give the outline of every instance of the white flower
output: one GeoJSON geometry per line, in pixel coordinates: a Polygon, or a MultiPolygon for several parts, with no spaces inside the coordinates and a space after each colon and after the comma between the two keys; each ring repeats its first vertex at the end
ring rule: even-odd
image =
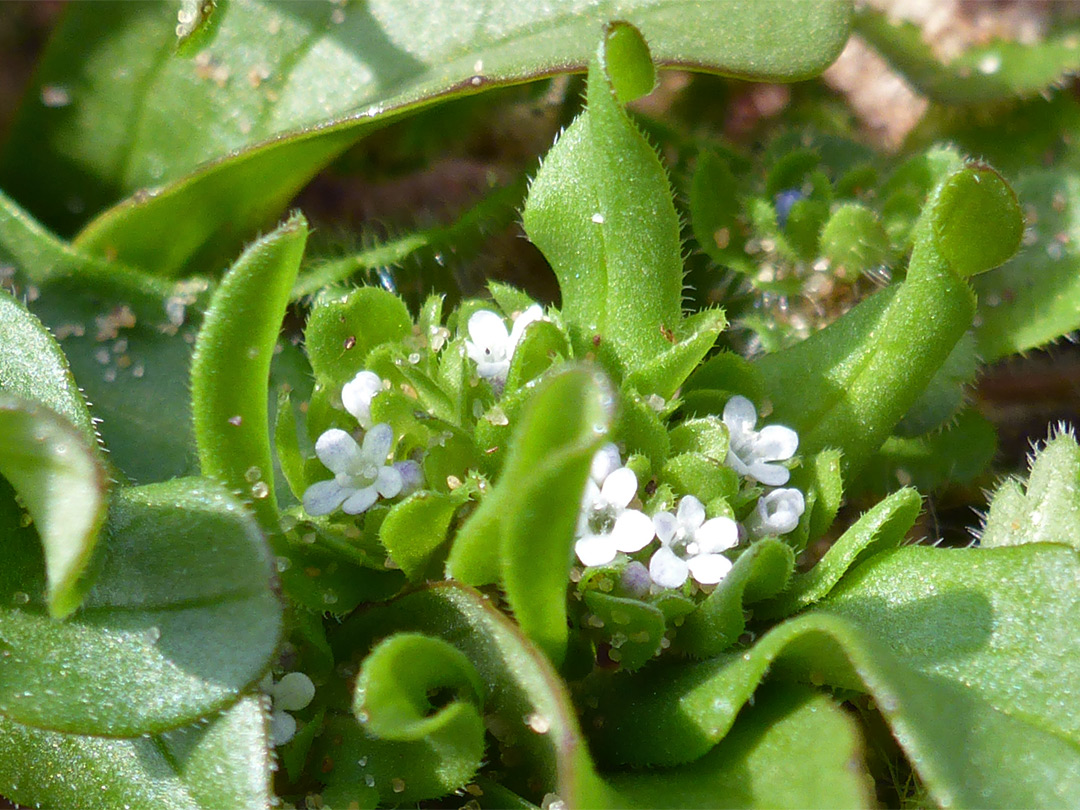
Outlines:
{"type": "Polygon", "coordinates": [[[469,339],[465,341],[467,355],[477,364],[477,372],[480,377],[501,383],[505,382],[513,354],[527,326],[543,318],[542,309],[539,305],[533,305],[514,319],[512,330],[508,333],[503,319],[491,310],[479,310],[473,313],[468,322],[469,339]]]}
{"type": "Polygon", "coordinates": [[[655,535],[652,522],[643,512],[627,508],[637,491],[637,479],[633,471],[622,466],[615,445],[607,445],[594,456],[582,503],[576,535],[575,554],[585,566],[598,566],[610,563],[618,552],[632,553],[640,550],[650,543],[655,535]]]}
{"type": "Polygon", "coordinates": [[[790,459],[798,449],[798,434],[790,428],[778,425],[769,425],[756,432],[757,413],[753,403],[745,397],[733,396],[724,407],[723,420],[729,431],[730,443],[726,463],[742,476],[748,477],[768,486],[781,486],[789,481],[790,471],[781,464],[769,463],[790,459]]]}
{"type": "Polygon", "coordinates": [[[315,516],[328,514],[340,507],[346,514],[360,514],[372,506],[379,497],[390,498],[399,494],[403,486],[402,476],[398,469],[385,463],[393,443],[393,432],[388,424],[382,423],[373,426],[364,436],[362,449],[348,432],[338,429],[332,429],[322,434],[316,442],[316,454],[321,462],[335,474],[335,478],[310,485],[303,495],[303,504],[306,511],[315,516]]]}
{"type": "Polygon", "coordinates": [[[261,684],[271,699],[270,736],[272,745],[276,747],[288,743],[296,733],[297,727],[296,721],[289,712],[302,710],[310,704],[316,691],[313,682],[306,674],[299,672],[292,672],[285,675],[275,683],[270,675],[261,684]]]}
{"type": "Polygon", "coordinates": [[[775,489],[759,499],[754,513],[750,515],[746,522],[747,529],[753,536],[760,537],[768,535],[777,536],[789,533],[797,527],[800,519],[805,510],[805,501],[801,491],[793,488],[775,489]]]}
{"type": "Polygon", "coordinates": [[[344,408],[355,417],[363,428],[368,429],[372,427],[371,414],[371,406],[374,396],[383,389],[383,381],[377,374],[364,370],[357,373],[355,377],[342,388],[341,397],[344,408]]]}
{"type": "Polygon", "coordinates": [[[649,572],[654,582],[664,588],[679,588],[690,575],[700,584],[715,584],[721,581],[732,568],[732,562],[720,552],[738,545],[738,527],[734,520],[726,517],[719,517],[707,520],[703,504],[695,496],[684,496],[681,501],[676,514],[662,512],[654,516],[653,521],[656,533],[663,546],[653,554],[649,564],[649,572]]]}

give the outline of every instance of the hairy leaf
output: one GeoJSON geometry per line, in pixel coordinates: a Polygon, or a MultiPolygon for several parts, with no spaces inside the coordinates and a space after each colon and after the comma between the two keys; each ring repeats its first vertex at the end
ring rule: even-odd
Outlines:
{"type": "Polygon", "coordinates": [[[746,653],[688,667],[655,668],[617,683],[610,702],[601,701],[598,752],[617,761],[642,764],[687,762],[707,752],[730,729],[738,711],[769,668],[776,676],[868,692],[937,804],[961,807],[1010,806],[1053,808],[1080,786],[1080,715],[1069,692],[1077,664],[1077,587],[1080,565],[1074,550],[1044,544],[982,551],[909,548],[879,554],[854,571],[817,610],[778,626],[746,653]],[[1024,756],[1016,756],[1016,739],[1024,739],[1024,756]]]}
{"type": "Polygon", "coordinates": [[[196,442],[203,474],[215,478],[250,502],[265,530],[276,531],[278,519],[270,444],[268,408],[270,366],[282,321],[307,239],[307,223],[297,214],[272,233],[256,242],[238,259],[214,295],[198,338],[193,360],[191,382],[196,442]]]}
{"type": "Polygon", "coordinates": [[[1004,481],[991,499],[990,509],[980,541],[984,547],[1007,546],[1044,542],[1061,543],[1080,549],[1080,448],[1073,433],[1059,432],[1038,449],[1030,463],[1030,472],[1026,484],[1012,479],[1004,481]]]}
{"type": "Polygon", "coordinates": [[[637,30],[625,24],[610,27],[589,72],[587,107],[550,150],[529,191],[522,220],[527,234],[545,255],[559,279],[565,317],[575,340],[583,345],[590,342],[627,369],[656,360],[667,348],[663,329],[673,334],[680,325],[682,278],[678,217],[671,201],[671,186],[653,148],[640,134],[621,105],[653,89],[649,51],[637,30]]]}

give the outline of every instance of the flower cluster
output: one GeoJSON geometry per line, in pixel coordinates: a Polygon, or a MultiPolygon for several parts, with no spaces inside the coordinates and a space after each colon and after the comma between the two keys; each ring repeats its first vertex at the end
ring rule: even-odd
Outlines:
{"type": "Polygon", "coordinates": [[[343,387],[341,395],[343,406],[367,430],[360,445],[349,432],[339,429],[330,429],[320,435],[315,446],[316,457],[334,474],[333,478],[313,484],[306,489],[302,498],[304,509],[312,516],[326,515],[340,509],[347,514],[356,515],[365,512],[381,497],[387,499],[410,492],[420,484],[421,474],[418,463],[410,461],[388,463],[394,441],[393,431],[388,423],[371,424],[371,404],[374,396],[383,389],[382,379],[372,372],[362,371],[343,387]]]}
{"type": "Polygon", "coordinates": [[[726,406],[722,418],[731,438],[726,463],[747,480],[773,488],[760,497],[741,527],[733,518],[722,515],[708,519],[705,506],[695,495],[682,496],[674,512],[661,511],[649,518],[642,510],[632,507],[638,488],[636,473],[622,464],[617,448],[610,443],[595,455],[581,506],[574,552],[585,567],[607,565],[620,553],[635,554],[659,539],[659,547],[651,554],[646,574],[643,564],[633,560],[635,590],[643,590],[641,581],[647,576],[649,585],[665,589],[680,588],[690,577],[700,585],[714,585],[724,580],[734,563],[723,553],[736,547],[744,536],[755,538],[787,534],[796,528],[805,509],[803,494],[796,488],[780,488],[791,477],[787,467],[779,463],[792,458],[799,444],[795,430],[774,424],[756,431],[757,413],[752,401],[737,395],[726,406]]]}

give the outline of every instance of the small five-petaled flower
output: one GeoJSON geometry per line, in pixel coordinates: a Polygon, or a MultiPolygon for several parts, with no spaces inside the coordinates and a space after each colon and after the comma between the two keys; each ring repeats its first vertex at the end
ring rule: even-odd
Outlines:
{"type": "Polygon", "coordinates": [[[760,431],[754,430],[758,417],[755,406],[748,398],[738,395],[731,398],[724,408],[723,421],[728,428],[730,441],[726,464],[742,476],[750,478],[768,486],[782,486],[788,482],[791,473],[786,467],[776,462],[789,460],[795,453],[799,444],[798,434],[790,428],[779,425],[764,426],[760,431]]]}
{"type": "Polygon", "coordinates": [[[514,319],[512,329],[508,332],[502,317],[490,310],[477,310],[469,319],[467,327],[469,336],[465,343],[467,355],[476,363],[478,375],[498,386],[505,383],[514,352],[527,326],[543,318],[543,311],[539,305],[532,305],[514,319]]]}
{"type": "Polygon", "coordinates": [[[313,484],[303,493],[304,509],[313,516],[329,514],[340,507],[347,514],[360,514],[370,508],[379,497],[391,498],[401,493],[405,482],[400,469],[386,463],[393,443],[393,431],[387,423],[372,425],[364,436],[362,445],[358,444],[348,432],[338,429],[328,430],[318,438],[315,448],[317,457],[334,474],[334,478],[313,484]]]}

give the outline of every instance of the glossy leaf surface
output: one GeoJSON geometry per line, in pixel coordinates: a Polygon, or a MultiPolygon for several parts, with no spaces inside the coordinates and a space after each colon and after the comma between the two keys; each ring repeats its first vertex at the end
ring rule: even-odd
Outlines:
{"type": "Polygon", "coordinates": [[[43,407],[0,392],[0,472],[13,486],[33,519],[44,550],[47,584],[47,601],[50,614],[58,619],[68,616],[79,606],[88,585],[88,571],[107,507],[107,472],[95,448],[70,422],[43,407]]]}
{"type": "MultiPolygon", "coordinates": [[[[16,289],[30,299],[33,312],[58,338],[79,386],[93,405],[93,415],[102,421],[97,427],[109,451],[109,461],[129,478],[142,482],[161,480],[195,471],[187,378],[191,352],[192,322],[198,318],[198,304],[208,285],[195,279],[173,285],[119,264],[86,255],[57,239],[0,193],[0,263],[13,266],[16,289]]],[[[38,360],[36,375],[51,367],[50,374],[60,380],[65,363],[55,360],[55,350],[44,345],[20,347],[38,360]],[[52,355],[54,359],[48,367],[43,362],[52,355]]],[[[54,400],[48,404],[88,431],[89,417],[54,400]]],[[[14,351],[21,346],[13,337],[3,342],[14,351]]]]}
{"type": "Polygon", "coordinates": [[[0,793],[29,806],[36,804],[69,808],[93,807],[102,810],[217,810],[224,807],[264,808],[270,806],[269,761],[263,710],[257,698],[247,697],[210,722],[157,735],[123,739],[70,735],[27,727],[7,718],[0,718],[0,793]]]}
{"type": "MultiPolygon", "coordinates": [[[[52,43],[6,155],[0,182],[47,222],[66,231],[79,221],[54,195],[41,194],[41,177],[27,166],[57,166],[51,185],[68,188],[82,210],[93,212],[144,185],[171,184],[149,198],[138,195],[96,221],[78,240],[95,251],[114,249],[124,261],[169,274],[192,261],[209,239],[214,243],[203,255],[234,253],[239,240],[276,218],[298,188],[373,125],[432,101],[584,67],[594,48],[598,31],[614,12],[604,3],[551,0],[526,7],[506,0],[463,14],[456,3],[381,2],[354,9],[242,0],[231,0],[204,55],[176,55],[173,7],[123,3],[83,10],[74,7],[52,43]],[[42,87],[63,87],[71,103],[57,108],[39,104],[42,87]],[[167,223],[172,238],[164,246],[153,234],[167,223]],[[216,162],[185,178],[196,166],[216,158],[216,162]],[[104,64],[127,66],[118,74],[104,64]]],[[[835,0],[807,2],[799,15],[781,19],[755,4],[693,0],[633,1],[614,13],[642,29],[660,62],[735,75],[791,81],[818,73],[836,57],[847,35],[851,4],[835,0]],[[683,23],[689,16],[699,22],[691,32],[683,23]]]]}
{"type": "Polygon", "coordinates": [[[42,599],[44,581],[41,555],[32,532],[19,529],[12,505],[4,516],[8,561],[0,588],[0,640],[6,653],[0,660],[0,712],[18,723],[74,733],[128,736],[159,732],[188,724],[231,705],[266,670],[281,633],[281,604],[271,590],[269,555],[256,526],[237,501],[217,486],[203,480],[184,480],[121,490],[114,495],[103,537],[99,573],[79,612],[62,624],[48,617],[42,599]]]}

